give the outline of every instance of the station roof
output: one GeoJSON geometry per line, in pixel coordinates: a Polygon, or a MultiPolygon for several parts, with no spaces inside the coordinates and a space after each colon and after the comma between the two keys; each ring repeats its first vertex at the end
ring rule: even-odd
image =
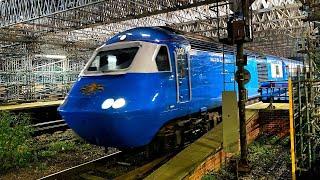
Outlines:
{"type": "MultiPolygon", "coordinates": [[[[33,0],[2,0],[0,3],[0,56],[16,52],[10,52],[10,47],[25,43],[44,44],[52,44],[67,47],[75,47],[75,49],[92,49],[103,43],[107,39],[119,32],[135,27],[148,26],[167,26],[184,31],[202,35],[213,38],[217,38],[219,34],[225,30],[228,14],[232,13],[229,5],[221,5],[227,3],[223,1],[211,0],[150,0],[112,0],[108,1],[102,0],[58,0],[54,1],[48,0],[37,1],[33,0]],[[211,8],[219,4],[218,14],[211,8]]],[[[252,12],[253,42],[245,44],[247,48],[258,52],[276,55],[286,57],[300,57],[298,51],[304,46],[307,35],[312,34],[313,38],[317,35],[318,29],[317,23],[311,24],[303,20],[310,17],[310,13],[305,13],[302,2],[295,0],[281,0],[277,1],[259,0],[255,0],[252,4],[252,12]]],[[[313,16],[315,21],[319,17],[313,16]]],[[[317,6],[309,6],[312,8],[317,6]]]]}

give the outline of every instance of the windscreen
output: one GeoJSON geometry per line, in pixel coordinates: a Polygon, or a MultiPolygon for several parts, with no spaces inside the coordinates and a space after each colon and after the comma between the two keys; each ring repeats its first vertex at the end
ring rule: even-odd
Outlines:
{"type": "Polygon", "coordinates": [[[140,47],[131,47],[129,48],[119,49],[103,51],[99,52],[94,59],[87,70],[88,71],[90,72],[95,71],[104,72],[122,70],[128,68],[131,64],[139,48],[140,47]]]}

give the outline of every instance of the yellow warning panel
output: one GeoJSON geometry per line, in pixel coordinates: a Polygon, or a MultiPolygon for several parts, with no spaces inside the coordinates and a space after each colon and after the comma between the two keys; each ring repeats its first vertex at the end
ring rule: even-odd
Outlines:
{"type": "Polygon", "coordinates": [[[235,91],[224,91],[222,95],[222,109],[223,139],[223,148],[225,152],[234,153],[238,152],[239,150],[239,116],[237,99],[237,95],[235,91]]]}

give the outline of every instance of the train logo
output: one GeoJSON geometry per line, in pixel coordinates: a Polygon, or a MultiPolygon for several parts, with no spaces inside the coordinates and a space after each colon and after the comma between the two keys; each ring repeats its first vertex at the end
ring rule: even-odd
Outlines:
{"type": "Polygon", "coordinates": [[[86,95],[90,95],[96,93],[94,92],[103,91],[104,89],[103,85],[95,83],[91,83],[93,84],[89,84],[85,86],[82,88],[81,87],[81,92],[86,95]]]}

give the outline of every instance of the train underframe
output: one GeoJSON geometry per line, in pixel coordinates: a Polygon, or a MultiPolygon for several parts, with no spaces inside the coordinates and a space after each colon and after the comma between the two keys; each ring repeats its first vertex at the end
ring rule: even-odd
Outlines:
{"type": "Polygon", "coordinates": [[[194,141],[199,138],[214,127],[216,125],[222,121],[221,112],[221,108],[217,108],[210,111],[208,111],[194,114],[177,119],[171,121],[162,127],[153,140],[146,147],[147,154],[150,156],[169,152],[181,149],[194,141]]]}
{"type": "MultiPolygon", "coordinates": [[[[143,147],[134,149],[141,152],[141,148],[147,153],[147,156],[151,157],[178,150],[180,150],[189,144],[195,141],[222,121],[222,106],[203,112],[192,114],[187,116],[172,120],[162,127],[157,134],[149,144],[143,147]]],[[[246,105],[249,105],[254,103],[259,102],[259,96],[255,96],[247,100],[246,105]]],[[[127,151],[132,151],[133,149],[121,149],[127,151]]]]}

